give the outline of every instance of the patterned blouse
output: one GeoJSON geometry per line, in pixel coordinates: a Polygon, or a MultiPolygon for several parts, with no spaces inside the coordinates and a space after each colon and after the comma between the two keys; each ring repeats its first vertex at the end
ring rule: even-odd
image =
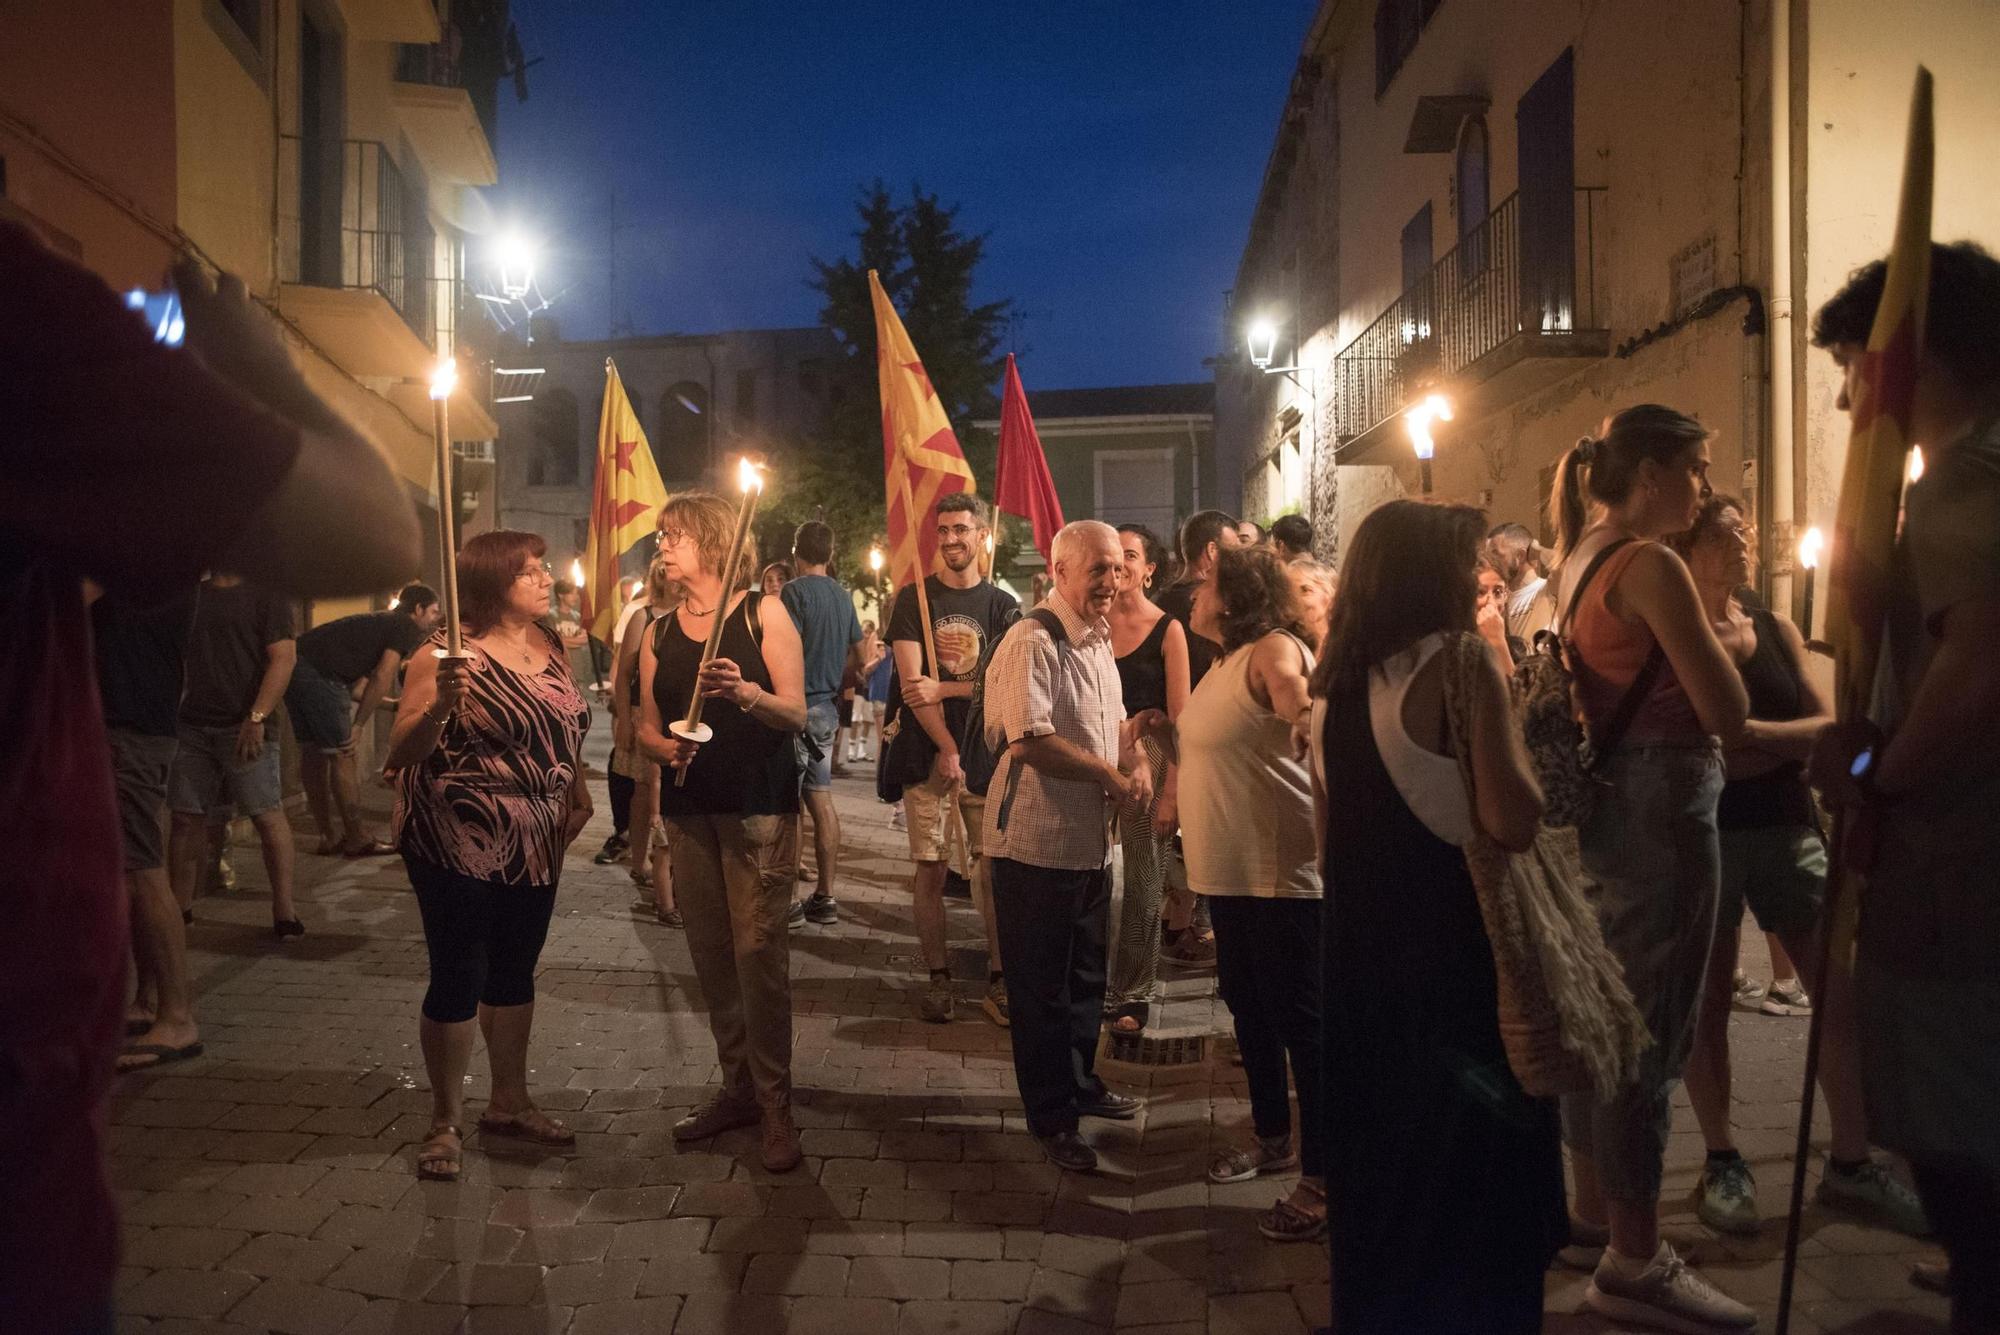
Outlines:
{"type": "MultiPolygon", "coordinates": [[[[539,673],[518,672],[497,662],[468,640],[465,647],[473,658],[469,689],[460,707],[443,728],[436,748],[424,761],[397,773],[396,841],[401,853],[471,878],[513,885],[553,887],[561,870],[570,786],[579,769],[581,744],[589,723],[590,708],[578,691],[559,639],[543,627],[550,663],[539,673]]],[[[442,630],[426,646],[444,647],[442,630]]]]}

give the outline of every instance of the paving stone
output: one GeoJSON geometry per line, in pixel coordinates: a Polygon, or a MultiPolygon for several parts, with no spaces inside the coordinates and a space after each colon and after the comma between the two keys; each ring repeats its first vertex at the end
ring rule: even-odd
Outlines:
{"type": "Polygon", "coordinates": [[[747,1183],[727,1182],[692,1184],[681,1191],[674,1202],[671,1212],[675,1215],[698,1216],[713,1218],[758,1216],[762,1214],[768,1189],[747,1183]]]}
{"type": "Polygon", "coordinates": [[[1015,1309],[1002,1302],[919,1301],[904,1303],[900,1309],[897,1335],[1009,1335],[1015,1309]]]}
{"type": "Polygon", "coordinates": [[[465,1316],[465,1309],[454,1306],[438,1306],[377,1299],[369,1302],[365,1309],[344,1328],[340,1335],[454,1335],[465,1316]]]}
{"type": "Polygon", "coordinates": [[[590,1304],[578,1307],[573,1317],[569,1335],[635,1335],[644,1331],[655,1335],[673,1330],[683,1301],[675,1295],[590,1304]]]}
{"type": "Polygon", "coordinates": [[[596,1303],[625,1300],[633,1297],[648,1263],[637,1258],[556,1266],[548,1270],[543,1278],[543,1294],[550,1303],[575,1307],[596,1303]]]}
{"type": "Polygon", "coordinates": [[[1186,1320],[1190,1312],[1205,1311],[1206,1293],[1202,1286],[1183,1280],[1171,1280],[1162,1282],[1127,1284],[1121,1287],[1115,1320],[1120,1328],[1186,1320]]]}
{"type": "Polygon", "coordinates": [[[887,1335],[895,1329],[898,1311],[896,1303],[888,1300],[853,1297],[816,1297],[793,1302],[785,1329],[787,1335],[859,1335],[865,1331],[874,1335],[887,1335]]]}
{"type": "Polygon", "coordinates": [[[592,1194],[578,1190],[554,1189],[524,1189],[506,1192],[492,1208],[487,1221],[497,1224],[532,1229],[575,1224],[592,1194]]]}
{"type": "Polygon", "coordinates": [[[861,1217],[865,1219],[879,1219],[909,1222],[942,1222],[952,1217],[953,1198],[948,1192],[930,1191],[914,1191],[896,1188],[868,1188],[865,1193],[861,1205],[861,1217]]]}
{"type": "Polygon", "coordinates": [[[753,1257],[745,1274],[743,1292],[799,1296],[837,1296],[846,1292],[850,1261],[845,1257],[830,1255],[805,1255],[766,1253],[753,1257]]]}
{"type": "Polygon", "coordinates": [[[328,1287],[352,1290],[372,1297],[395,1298],[414,1302],[422,1300],[449,1268],[447,1263],[433,1258],[417,1256],[405,1249],[369,1248],[355,1252],[326,1277],[328,1287]]]}
{"type": "Polygon", "coordinates": [[[1208,1329],[1212,1335],[1305,1335],[1307,1328],[1289,1291],[1221,1296],[1210,1299],[1208,1307],[1208,1329]]]}
{"type": "Polygon", "coordinates": [[[451,1263],[423,1297],[427,1302],[469,1306],[524,1306],[536,1300],[543,1280],[543,1269],[538,1265],[468,1261],[451,1263]]]}
{"type": "Polygon", "coordinates": [[[773,1295],[697,1293],[687,1296],[674,1327],[674,1335],[746,1335],[750,1332],[777,1332],[789,1329],[788,1315],[793,1305],[791,1300],[773,1295]]]}
{"type": "Polygon", "coordinates": [[[526,1230],[509,1258],[511,1262],[550,1265],[573,1264],[603,1259],[608,1251],[616,1226],[606,1223],[590,1223],[526,1230]]]}
{"type": "Polygon", "coordinates": [[[859,1297],[881,1297],[900,1301],[916,1299],[944,1299],[950,1297],[951,1279],[951,1263],[943,1259],[902,1256],[858,1256],[849,1265],[847,1294],[859,1297]]]}
{"type": "Polygon", "coordinates": [[[900,1188],[904,1186],[906,1169],[903,1163],[891,1160],[873,1159],[829,1159],[822,1164],[818,1180],[822,1185],[879,1188],[900,1188]]]}
{"type": "Polygon", "coordinates": [[[914,1256],[977,1259],[1000,1259],[1004,1253],[1004,1234],[993,1227],[961,1223],[929,1223],[911,1225],[904,1232],[903,1254],[914,1256]]]}
{"type": "Polygon", "coordinates": [[[345,1205],[336,1210],[312,1235],[315,1239],[342,1243],[356,1247],[411,1250],[423,1235],[428,1222],[422,1215],[395,1212],[377,1207],[362,1205],[345,1205]]]}
{"type": "Polygon", "coordinates": [[[959,1260],[953,1262],[951,1298],[962,1300],[996,1300],[1020,1302],[1025,1300],[1035,1268],[1031,1263],[1020,1261],[959,1260]]]}
{"type": "Polygon", "coordinates": [[[125,1264],[150,1270],[171,1269],[209,1269],[240,1248],[251,1236],[248,1231],[178,1226],[163,1226],[149,1229],[128,1244],[123,1259],[125,1264]]]}
{"type": "Polygon", "coordinates": [[[203,1270],[174,1268],[157,1270],[122,1293],[118,1301],[122,1309],[139,1316],[206,1318],[220,1317],[263,1282],[259,1277],[244,1272],[231,1270],[203,1270]]]}
{"type": "Polygon", "coordinates": [[[328,1288],[293,1277],[268,1278],[253,1294],[230,1310],[230,1320],[283,1335],[340,1335],[366,1308],[369,1300],[357,1293],[328,1288]]]}
{"type": "Polygon", "coordinates": [[[251,1240],[228,1258],[228,1268],[263,1277],[282,1277],[300,1284],[315,1284],[329,1273],[349,1255],[352,1249],[344,1245],[278,1234],[271,1234],[251,1240]]]}
{"type": "Polygon", "coordinates": [[[1108,1326],[1116,1316],[1119,1291],[1116,1283],[1089,1279],[1075,1274],[1045,1266],[1036,1266],[1027,1288],[1026,1302],[1030,1309],[1051,1312],[1108,1326]]]}
{"type": "Polygon", "coordinates": [[[583,1222],[622,1222],[663,1218],[670,1214],[681,1189],[671,1186],[609,1188],[593,1192],[578,1217],[583,1222]]]}
{"type": "Polygon", "coordinates": [[[711,1252],[802,1252],[808,1231],[808,1220],[765,1218],[729,1218],[716,1221],[706,1247],[711,1252]]]}
{"type": "Polygon", "coordinates": [[[650,1260],[639,1281],[638,1292],[639,1296],[682,1295],[738,1292],[750,1259],[749,1254],[700,1252],[688,1255],[661,1255],[650,1260]]]}
{"type": "Polygon", "coordinates": [[[852,1256],[891,1256],[901,1254],[904,1247],[905,1233],[903,1224],[886,1221],[840,1221],[814,1220],[806,1239],[805,1251],[809,1253],[852,1256]]]}
{"type": "Polygon", "coordinates": [[[312,1235],[339,1207],[335,1201],[294,1196],[251,1197],[219,1221],[221,1226],[251,1233],[279,1233],[305,1237],[312,1235]]]}
{"type": "Polygon", "coordinates": [[[412,1250],[418,1255],[454,1262],[465,1261],[499,1262],[509,1259],[524,1235],[521,1230],[470,1220],[446,1218],[434,1218],[427,1221],[423,1232],[412,1250]]]}

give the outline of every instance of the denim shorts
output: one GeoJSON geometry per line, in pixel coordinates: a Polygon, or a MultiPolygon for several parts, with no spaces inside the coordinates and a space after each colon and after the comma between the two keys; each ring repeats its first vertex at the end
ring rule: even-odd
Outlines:
{"type": "Polygon", "coordinates": [[[331,754],[347,750],[353,743],[353,704],[348,687],[325,676],[301,658],[297,663],[286,692],[285,701],[296,739],[302,746],[331,754]]]}
{"type": "Polygon", "coordinates": [[[183,723],[179,730],[179,745],[167,787],[170,810],[186,815],[226,814],[233,809],[247,816],[257,816],[280,805],[282,798],[279,748],[266,729],[266,741],[256,760],[240,764],[235,757],[238,734],[237,727],[203,727],[183,723]]]}
{"type": "Polygon", "coordinates": [[[814,756],[812,746],[802,744],[800,748],[803,765],[803,788],[808,791],[824,791],[831,788],[831,772],[836,735],[839,724],[837,701],[830,699],[808,706],[804,738],[817,745],[818,755],[814,756]]]}
{"type": "Polygon", "coordinates": [[[1680,744],[1636,744],[1619,750],[1597,772],[1606,783],[1578,834],[1583,868],[1597,888],[1595,902],[1606,944],[1623,966],[1625,978],[1654,1042],[1641,1057],[1637,1079],[1607,1103],[1585,1094],[1563,1098],[1564,1131],[1573,1151],[1593,1159],[1606,1197],[1629,1202],[1657,1201],[1670,1118],[1670,1096],[1687,1060],[1716,927],[1720,864],[1716,809],[1723,781],[1720,751],[1712,742],[1680,744]]]}

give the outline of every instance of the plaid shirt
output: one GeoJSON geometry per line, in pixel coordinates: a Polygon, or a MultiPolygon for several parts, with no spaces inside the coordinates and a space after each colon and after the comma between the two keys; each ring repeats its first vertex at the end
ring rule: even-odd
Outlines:
{"type": "MultiPolygon", "coordinates": [[[[1055,593],[1044,604],[1064,625],[1068,643],[1060,648],[1034,619],[1023,616],[993,653],[985,682],[987,723],[1008,742],[1043,735],[1056,735],[1115,765],[1124,710],[1123,695],[1106,619],[1086,619],[1055,593]]],[[[986,855],[1049,868],[1091,871],[1109,862],[1111,806],[1098,782],[1053,777],[1031,765],[1018,765],[1011,755],[1003,754],[989,786],[982,845],[986,855]],[[1014,786],[1011,804],[1005,800],[1010,783],[1014,786]]]]}

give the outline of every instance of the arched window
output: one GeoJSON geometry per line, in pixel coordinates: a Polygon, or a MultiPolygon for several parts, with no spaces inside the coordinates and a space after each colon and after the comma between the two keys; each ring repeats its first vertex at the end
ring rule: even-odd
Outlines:
{"type": "Polygon", "coordinates": [[[534,451],[529,460],[528,484],[532,486],[574,486],[578,481],[580,440],[578,406],[575,396],[566,388],[556,387],[537,394],[533,407],[534,451]]]}
{"type": "Polygon", "coordinates": [[[707,466],[710,440],[709,401],[706,389],[694,381],[682,381],[671,386],[662,394],[658,432],[654,444],[655,457],[663,478],[685,480],[698,477],[707,466]]]}
{"type": "Polygon", "coordinates": [[[1468,116],[1461,125],[1456,157],[1455,174],[1459,241],[1466,246],[1461,257],[1461,271],[1468,276],[1483,271],[1486,266],[1487,238],[1480,231],[1490,211],[1489,170],[1490,152],[1488,132],[1483,116],[1468,116]]]}

